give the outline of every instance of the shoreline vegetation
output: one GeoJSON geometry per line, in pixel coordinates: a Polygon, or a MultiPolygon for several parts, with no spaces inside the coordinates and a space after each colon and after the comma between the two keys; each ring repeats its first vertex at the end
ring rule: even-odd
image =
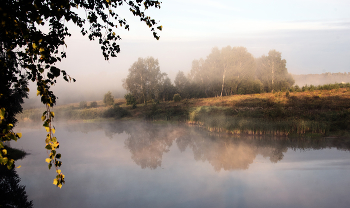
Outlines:
{"type": "MultiPolygon", "coordinates": [[[[78,103],[53,107],[56,122],[78,121],[81,122],[95,122],[106,119],[139,120],[143,120],[161,122],[183,122],[193,125],[197,125],[212,132],[222,132],[232,134],[265,135],[296,137],[304,136],[311,137],[340,136],[348,136],[350,128],[350,83],[345,84],[334,84],[319,86],[305,86],[301,88],[292,88],[288,91],[282,92],[267,93],[243,95],[235,95],[219,97],[190,99],[183,99],[177,102],[171,101],[161,102],[153,100],[144,104],[131,105],[127,105],[125,99],[115,99],[114,106],[105,106],[102,101],[92,102],[87,102],[83,106],[78,103]]],[[[40,121],[43,109],[26,109],[16,117],[22,123],[30,123],[40,121]]]]}

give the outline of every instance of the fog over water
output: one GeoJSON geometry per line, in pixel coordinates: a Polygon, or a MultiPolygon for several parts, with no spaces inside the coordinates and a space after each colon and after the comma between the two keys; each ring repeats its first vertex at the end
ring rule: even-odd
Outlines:
{"type": "Polygon", "coordinates": [[[131,122],[103,122],[97,123],[56,124],[57,128],[56,135],[64,148],[57,149],[62,155],[63,166],[61,168],[66,177],[66,183],[60,190],[51,184],[54,173],[48,169],[44,162],[47,154],[44,148],[43,128],[30,126],[16,126],[24,135],[20,142],[12,142],[11,147],[23,149],[31,154],[15,163],[22,168],[16,170],[21,179],[21,185],[25,185],[29,200],[33,200],[34,207],[69,207],[210,207],[348,207],[350,202],[347,196],[349,184],[349,143],[341,143],[331,139],[314,140],[310,139],[293,139],[265,137],[228,136],[213,134],[198,128],[175,124],[162,124],[131,122]]]}

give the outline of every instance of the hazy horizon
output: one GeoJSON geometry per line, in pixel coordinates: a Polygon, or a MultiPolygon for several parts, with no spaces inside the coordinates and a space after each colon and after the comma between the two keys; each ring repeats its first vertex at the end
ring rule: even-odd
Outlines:
{"type": "MultiPolygon", "coordinates": [[[[67,23],[72,36],[66,39],[67,48],[63,48],[67,53],[67,58],[57,65],[76,79],[77,83],[66,83],[62,78],[58,79],[57,85],[53,88],[59,98],[58,103],[71,98],[92,99],[103,98],[103,94],[110,91],[121,94],[126,91],[122,87],[122,79],[126,78],[130,66],[140,57],[144,58],[151,56],[159,60],[160,70],[168,74],[169,78],[173,81],[178,71],[190,72],[193,59],[206,58],[213,47],[221,48],[227,46],[243,46],[256,58],[267,54],[269,50],[274,49],[282,53],[282,58],[286,60],[288,72],[292,74],[319,74],[327,72],[333,73],[350,71],[349,49],[350,45],[350,15],[347,9],[350,5],[349,1],[317,1],[313,0],[301,1],[248,1],[240,2],[207,0],[203,1],[194,0],[188,1],[179,0],[175,1],[164,1],[161,5],[161,9],[150,9],[146,14],[157,20],[163,27],[163,31],[159,32],[160,40],[155,40],[148,27],[142,23],[123,7],[116,12],[130,23],[130,31],[118,30],[122,38],[120,42],[121,51],[116,58],[105,61],[97,41],[90,41],[79,33],[79,29],[70,23],[67,23]]],[[[30,99],[40,100],[36,95],[35,86],[31,83],[30,99]]]]}

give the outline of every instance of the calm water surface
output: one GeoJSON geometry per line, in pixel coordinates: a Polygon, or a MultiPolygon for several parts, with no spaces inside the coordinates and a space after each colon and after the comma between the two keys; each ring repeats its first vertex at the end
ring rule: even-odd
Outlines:
{"type": "Polygon", "coordinates": [[[222,136],[214,135],[198,128],[174,124],[170,125],[128,122],[114,122],[112,123],[95,123],[56,125],[56,134],[61,146],[58,152],[62,153],[62,171],[66,176],[66,184],[60,189],[51,184],[56,172],[48,169],[45,160],[47,154],[44,148],[46,132],[43,128],[28,127],[17,128],[23,133],[23,137],[19,142],[11,143],[12,147],[23,149],[31,154],[15,163],[22,166],[17,172],[21,179],[20,184],[25,186],[28,197],[35,207],[141,207],[270,207],[350,207],[350,162],[349,143],[343,143],[330,138],[314,140],[270,138],[239,136],[222,136]]]}

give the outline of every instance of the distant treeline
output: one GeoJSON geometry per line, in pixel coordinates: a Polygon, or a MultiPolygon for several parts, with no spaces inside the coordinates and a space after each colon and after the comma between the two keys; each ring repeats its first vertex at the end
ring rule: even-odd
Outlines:
{"type": "Polygon", "coordinates": [[[295,85],[297,85],[301,87],[307,85],[312,85],[316,86],[321,85],[339,83],[349,83],[350,81],[350,72],[346,73],[331,73],[327,72],[329,73],[316,74],[312,74],[292,75],[295,81],[295,85]]]}
{"type": "Polygon", "coordinates": [[[330,90],[342,88],[350,88],[350,83],[333,83],[335,84],[331,84],[317,85],[318,86],[312,85],[305,85],[301,87],[300,87],[297,85],[290,87],[289,90],[291,92],[303,92],[307,91],[322,90],[330,90]]]}
{"type": "Polygon", "coordinates": [[[146,103],[150,100],[164,100],[162,101],[172,100],[175,94],[179,94],[183,98],[201,98],[232,95],[237,94],[249,94],[276,91],[284,91],[290,88],[294,83],[294,79],[288,72],[286,66],[286,60],[281,58],[281,53],[275,50],[271,50],[266,57],[265,55],[259,58],[255,58],[243,47],[234,47],[228,46],[220,50],[215,47],[206,59],[194,60],[192,66],[190,73],[186,75],[181,71],[179,71],[174,81],[174,86],[165,73],[161,73],[158,60],[151,57],[145,59],[139,58],[131,67],[127,78],[123,80],[123,86],[129,93],[125,98],[136,103],[146,103]]]}

